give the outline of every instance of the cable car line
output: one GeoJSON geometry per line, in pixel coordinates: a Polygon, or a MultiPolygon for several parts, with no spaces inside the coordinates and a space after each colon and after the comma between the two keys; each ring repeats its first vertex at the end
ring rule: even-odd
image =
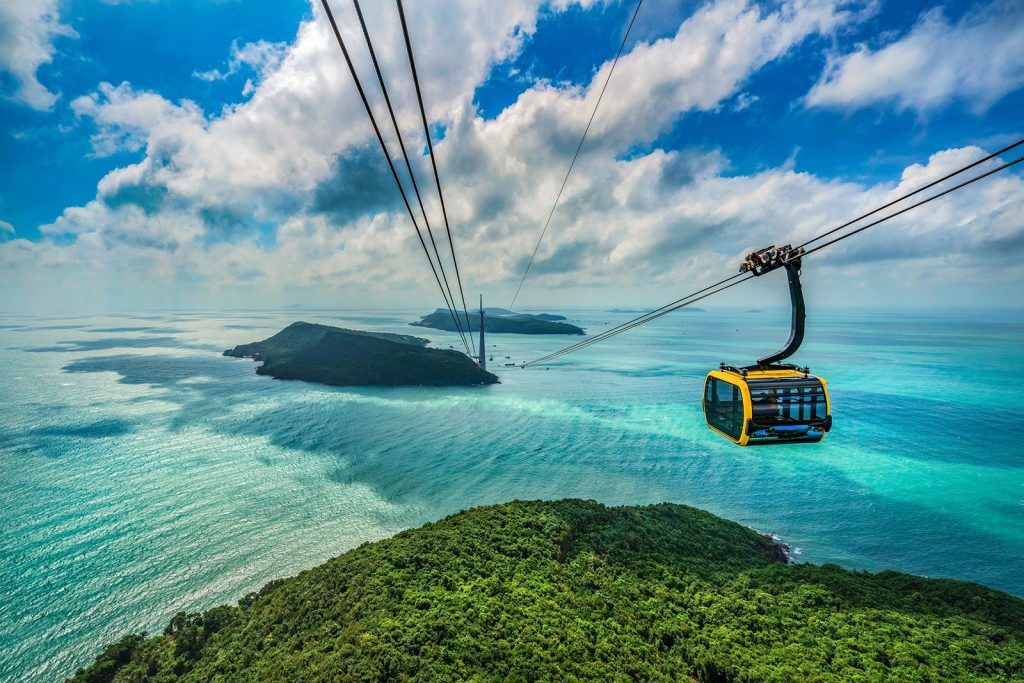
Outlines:
{"type": "MultiPolygon", "coordinates": [[[[811,239],[796,247],[798,249],[812,243],[856,222],[894,205],[931,187],[1012,149],[1024,144],[1024,138],[998,151],[956,170],[937,180],[933,181],[856,218],[811,239]]],[[[739,273],[659,308],[655,309],[600,334],[566,348],[564,351],[575,350],[577,346],[586,345],[601,340],[608,336],[613,336],[621,328],[632,329],[632,323],[640,321],[641,325],[649,317],[684,301],[689,298],[737,278],[743,274],[739,273]]],[[[550,358],[552,354],[543,358],[532,361],[526,365],[531,365],[550,358]]]]}
{"type": "Polygon", "coordinates": [[[534,249],[508,308],[510,312],[514,310],[513,308],[548,228],[575,164],[580,154],[583,145],[623,50],[638,13],[644,0],[638,0],[619,47],[598,97],[585,129],[543,227],[534,249]]]}
{"type": "MultiPolygon", "coordinates": [[[[549,361],[607,339],[651,321],[757,276],[742,270],[737,274],[704,288],[664,306],[625,322],[600,334],[523,364],[523,368],[549,361]]],[[[1024,161],[1022,156],[969,179],[849,232],[804,252],[802,245],[792,249],[802,256],[806,256],[832,245],[846,238],[864,231],[909,211],[1024,161]]],[[[910,197],[935,184],[934,182],[926,186],[915,190],[864,215],[871,215],[886,207],[910,197]]],[[[944,177],[947,179],[992,158],[993,154],[944,177]]],[[[835,228],[804,243],[808,244],[835,232],[835,228]]],[[[1005,151],[1024,143],[1023,140],[1000,151],[1005,151]]]]}
{"type": "Polygon", "coordinates": [[[744,274],[737,274],[673,302],[662,307],[640,319],[636,319],[627,322],[618,327],[573,346],[560,350],[541,358],[522,364],[523,368],[544,362],[547,362],[590,345],[617,335],[690,305],[755,277],[753,274],[738,280],[744,274]]]}
{"type": "Polygon", "coordinates": [[[878,207],[873,210],[843,224],[835,227],[801,244],[797,248],[804,247],[839,231],[859,221],[894,205],[906,199],[994,158],[1023,144],[1024,138],[1013,143],[966,166],[960,168],[942,177],[928,183],[911,192],[878,207]]]}
{"type": "Polygon", "coordinates": [[[411,220],[425,254],[448,309],[452,316],[467,352],[472,355],[469,345],[462,331],[461,324],[452,305],[448,299],[433,261],[408,199],[388,150],[346,46],[327,0],[320,0],[324,8],[348,68],[352,76],[362,103],[371,123],[384,156],[411,220]]]}
{"type": "Polygon", "coordinates": [[[592,337],[586,339],[525,364],[523,367],[539,363],[545,360],[549,360],[556,356],[576,350],[592,343],[596,343],[627,329],[631,329],[634,323],[641,324],[649,319],[653,320],[655,315],[663,312],[671,312],[676,306],[693,297],[708,291],[741,277],[743,273],[738,273],[663,306],[643,314],[592,337]]]}
{"type": "Polygon", "coordinates": [[[423,127],[435,180],[452,257],[466,321],[467,330],[471,333],[467,306],[462,285],[461,277],[443,195],[441,184],[424,105],[412,46],[403,6],[402,0],[396,0],[410,67],[413,79],[423,127]]]}
{"type": "Polygon", "coordinates": [[[841,235],[818,246],[806,251],[805,255],[811,254],[875,226],[883,222],[948,194],[1019,163],[1024,161],[1024,155],[1009,162],[1003,164],[977,176],[971,178],[934,195],[928,197],[873,222],[860,227],[848,233],[841,235]]]}
{"type": "MultiPolygon", "coordinates": [[[[359,0],[353,0],[354,5],[371,59],[387,108],[414,191],[442,278],[450,300],[454,305],[455,301],[433,233],[410,160],[385,82],[361,8],[359,0]]],[[[465,330],[467,335],[470,331],[469,324],[467,315],[465,330]]],[[[455,308],[457,314],[457,304],[455,308]]]]}
{"type": "MultiPolygon", "coordinates": [[[[739,273],[673,302],[633,319],[593,337],[524,364],[523,367],[538,364],[581,349],[651,321],[711,295],[747,280],[753,275],[710,292],[708,291],[742,276],[745,273],[739,273]],[[696,295],[708,292],[697,299],[693,299],[696,295]]],[[[854,234],[875,226],[892,218],[1002,170],[1022,161],[1024,156],[961,183],[944,191],[887,216],[847,234],[807,251],[804,255],[812,253],[854,234]]],[[[919,192],[916,190],[900,198],[904,199],[919,192]]]]}

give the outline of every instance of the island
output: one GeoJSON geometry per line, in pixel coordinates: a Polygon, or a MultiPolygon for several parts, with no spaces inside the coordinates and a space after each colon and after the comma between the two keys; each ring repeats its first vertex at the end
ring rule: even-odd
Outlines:
{"type": "Polygon", "coordinates": [[[494,384],[500,380],[494,374],[484,371],[469,357],[458,351],[426,348],[430,340],[407,335],[361,331],[299,321],[292,324],[271,337],[262,341],[237,346],[223,352],[227,356],[263,361],[255,372],[278,379],[292,379],[338,386],[464,386],[494,384]]]}
{"type": "Polygon", "coordinates": [[[761,534],[698,509],[674,504],[611,508],[590,500],[513,502],[471,510],[376,543],[367,543],[292,578],[275,580],[231,606],[216,607],[200,614],[177,613],[159,635],[131,634],[110,645],[72,679],[76,683],[100,681],[610,681],[996,681],[1019,680],[1024,673],[1024,601],[973,583],[925,578],[889,571],[873,574],[829,565],[789,564],[784,546],[761,534]]]}
{"type": "MultiPolygon", "coordinates": [[[[530,313],[514,312],[508,309],[493,307],[484,307],[485,314],[490,316],[519,317],[525,319],[535,319],[551,321],[562,321],[567,320],[566,316],[555,314],[546,313],[532,314],[530,313]]],[[[479,315],[479,308],[472,311],[479,315]]]]}
{"type": "MultiPolygon", "coordinates": [[[[484,313],[486,333],[505,333],[535,335],[560,334],[575,335],[584,335],[585,331],[581,328],[563,321],[565,317],[544,313],[540,314],[510,313],[502,309],[485,309],[484,313]],[[492,314],[491,310],[504,312],[492,314]]],[[[415,322],[409,325],[452,332],[458,331],[449,309],[439,309],[415,322]]],[[[480,317],[479,309],[469,312],[470,331],[478,331],[480,317]]],[[[460,319],[465,326],[464,315],[460,319]]]]}

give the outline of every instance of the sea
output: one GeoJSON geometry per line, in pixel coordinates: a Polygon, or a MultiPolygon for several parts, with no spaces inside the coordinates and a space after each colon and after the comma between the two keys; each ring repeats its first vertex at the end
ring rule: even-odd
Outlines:
{"type": "MultiPolygon", "coordinates": [[[[407,326],[423,311],[314,309],[144,312],[89,316],[0,315],[0,681],[58,681],[92,660],[104,645],[130,632],[159,633],[172,615],[231,602],[277,578],[293,575],[357,546],[471,507],[517,499],[586,498],[617,506],[672,501],[702,508],[785,541],[799,562],[830,563],[871,571],[890,570],[975,581],[1024,598],[1024,394],[1016,377],[1024,366],[1024,311],[842,309],[813,315],[798,360],[829,381],[835,426],[822,444],[739,448],[708,431],[699,404],[705,374],[721,362],[744,364],[779,347],[788,335],[788,310],[707,309],[673,314],[542,367],[513,367],[579,339],[490,334],[486,348],[501,384],[467,388],[334,388],[255,375],[256,362],[220,355],[228,347],[265,338],[297,320],[428,337],[438,347],[456,346],[455,334],[407,326]]],[[[633,313],[591,310],[558,311],[593,335],[630,318],[633,313]]]]}

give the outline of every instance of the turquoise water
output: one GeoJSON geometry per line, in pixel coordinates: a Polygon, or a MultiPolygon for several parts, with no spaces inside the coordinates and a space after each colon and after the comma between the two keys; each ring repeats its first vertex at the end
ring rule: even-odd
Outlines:
{"type": "MultiPolygon", "coordinates": [[[[412,311],[234,311],[63,318],[0,317],[0,589],[0,680],[56,681],[96,655],[100,645],[129,631],[158,630],[178,610],[198,610],[235,599],[276,577],[291,575],[357,545],[474,505],[523,498],[587,497],[614,504],[677,501],[701,507],[782,538],[800,550],[799,560],[975,580],[1024,597],[1024,395],[1014,377],[1024,363],[1024,313],[846,312],[813,316],[800,361],[829,378],[836,426],[822,445],[741,449],[709,434],[698,405],[704,373],[720,361],[743,362],[778,347],[788,333],[785,312],[747,314],[679,313],[565,359],[550,369],[498,368],[503,384],[471,389],[337,389],[257,377],[252,362],[219,356],[223,348],[266,337],[296,319],[405,333],[412,311]]],[[[566,339],[493,335],[494,365],[531,358],[564,345],[566,339]]],[[[574,310],[569,315],[593,333],[630,315],[574,310]]],[[[451,334],[415,329],[440,344],[454,343],[451,334]]]]}

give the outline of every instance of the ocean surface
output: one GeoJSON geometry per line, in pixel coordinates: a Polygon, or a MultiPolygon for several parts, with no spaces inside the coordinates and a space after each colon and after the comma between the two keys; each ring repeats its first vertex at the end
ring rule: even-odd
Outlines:
{"type": "MultiPolygon", "coordinates": [[[[0,317],[0,680],[55,681],[92,660],[103,644],[132,631],[158,632],[177,610],[195,611],[235,600],[274,578],[292,575],[358,545],[472,506],[514,499],[581,497],[616,505],[668,501],[690,504],[777,536],[798,549],[800,561],[973,580],[1024,597],[1024,395],[1015,376],[1024,365],[1024,312],[844,311],[813,315],[799,360],[830,380],[835,427],[822,444],[740,449],[707,431],[699,399],[705,372],[722,361],[744,363],[779,347],[788,333],[788,312],[683,311],[537,370],[500,367],[539,356],[578,338],[491,335],[488,344],[501,385],[455,389],[343,389],[259,377],[252,361],[222,357],[222,349],[267,337],[295,319],[426,336],[442,347],[456,342],[451,334],[406,326],[415,311],[282,310],[165,312],[81,317],[0,317]]],[[[631,314],[584,310],[563,312],[595,334],[631,314]]]]}

